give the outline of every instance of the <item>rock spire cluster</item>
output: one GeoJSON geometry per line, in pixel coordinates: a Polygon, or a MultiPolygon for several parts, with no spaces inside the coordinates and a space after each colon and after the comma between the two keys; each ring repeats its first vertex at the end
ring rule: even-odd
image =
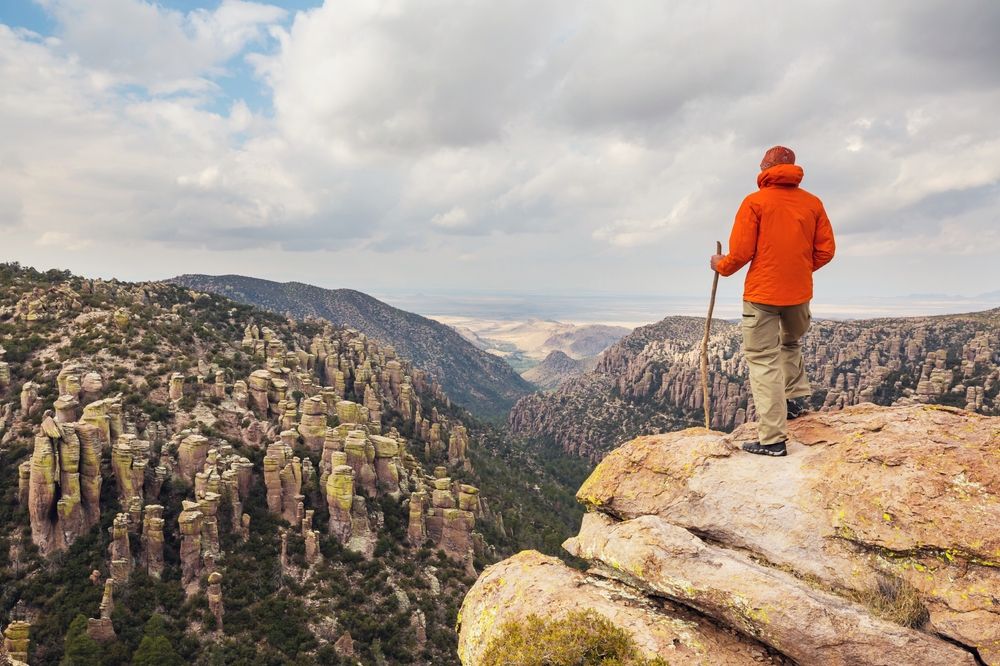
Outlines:
{"type": "MultiPolygon", "coordinates": [[[[803,341],[803,352],[818,410],[829,411],[864,403],[887,405],[946,404],[985,414],[1000,415],[1000,309],[981,313],[921,318],[835,321],[815,320],[803,341]]],[[[514,434],[527,437],[550,437],[565,450],[598,461],[606,451],[636,435],[675,430],[701,422],[702,398],[699,362],[704,320],[692,317],[670,317],[658,323],[640,328],[604,352],[593,372],[570,380],[554,392],[523,397],[510,413],[509,422],[514,434]]],[[[755,416],[739,326],[725,321],[714,322],[709,346],[710,386],[713,429],[728,430],[753,420],[755,416]]]]}

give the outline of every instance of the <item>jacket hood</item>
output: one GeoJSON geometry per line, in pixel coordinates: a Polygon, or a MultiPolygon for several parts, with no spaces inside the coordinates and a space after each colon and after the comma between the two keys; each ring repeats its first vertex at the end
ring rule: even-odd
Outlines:
{"type": "Polygon", "coordinates": [[[770,186],[799,186],[804,174],[803,170],[800,166],[792,164],[779,164],[768,168],[760,172],[757,178],[758,187],[762,188],[770,186]]]}

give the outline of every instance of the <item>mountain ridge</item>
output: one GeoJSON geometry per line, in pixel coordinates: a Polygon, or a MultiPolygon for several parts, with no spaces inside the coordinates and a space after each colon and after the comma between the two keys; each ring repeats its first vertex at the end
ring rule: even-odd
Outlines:
{"type": "Polygon", "coordinates": [[[578,376],[593,369],[598,362],[598,357],[575,359],[560,350],[553,350],[537,365],[522,373],[523,377],[545,391],[557,388],[571,378],[578,376]]]}
{"type": "Polygon", "coordinates": [[[296,318],[316,317],[358,330],[393,347],[399,354],[419,367],[433,373],[451,399],[481,416],[493,418],[502,417],[519,398],[531,392],[532,388],[502,359],[479,350],[449,326],[418,314],[402,310],[355,289],[329,289],[296,281],[281,282],[233,274],[215,276],[204,274],[184,274],[164,281],[225,296],[237,301],[296,318]]]}
{"type": "MultiPolygon", "coordinates": [[[[813,388],[812,407],[817,410],[836,409],[866,401],[884,405],[913,401],[967,407],[989,414],[1000,411],[1000,308],[975,313],[858,320],[815,320],[803,341],[803,353],[813,388]]],[[[594,371],[569,379],[553,392],[534,394],[521,399],[510,412],[509,423],[514,436],[549,437],[565,450],[596,460],[611,448],[639,435],[665,432],[702,423],[702,397],[699,361],[704,318],[673,315],[653,324],[640,327],[604,352],[594,371]]],[[[713,429],[729,430],[754,418],[739,324],[714,319],[709,348],[709,366],[713,429]]]]}

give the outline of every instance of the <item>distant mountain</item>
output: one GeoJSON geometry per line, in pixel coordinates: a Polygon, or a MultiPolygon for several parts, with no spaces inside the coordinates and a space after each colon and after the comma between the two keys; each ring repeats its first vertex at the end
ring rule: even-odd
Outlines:
{"type": "Polygon", "coordinates": [[[551,390],[557,388],[569,379],[583,374],[593,369],[597,362],[597,357],[582,359],[574,359],[562,352],[557,350],[549,353],[541,363],[522,373],[522,377],[543,390],[551,390]]]}
{"type": "Polygon", "coordinates": [[[516,355],[529,365],[540,363],[551,351],[561,351],[571,358],[578,359],[595,356],[631,332],[631,328],[601,324],[581,324],[539,319],[483,319],[474,317],[434,316],[440,321],[453,327],[473,344],[479,348],[504,357],[510,362],[510,356],[516,355]]]}
{"type": "MultiPolygon", "coordinates": [[[[816,320],[803,342],[803,353],[813,387],[812,406],[816,409],[836,409],[865,401],[885,405],[915,402],[951,405],[989,414],[1000,414],[1000,308],[978,313],[923,317],[836,321],[816,320]]],[[[674,316],[637,329],[604,352],[593,372],[568,379],[553,392],[533,394],[520,400],[511,411],[509,422],[514,436],[550,439],[564,449],[595,461],[612,448],[638,435],[660,433],[703,423],[699,360],[704,318],[674,316]]],[[[713,428],[727,430],[754,418],[739,324],[714,319],[709,357],[713,428]]]]}
{"type": "Polygon", "coordinates": [[[559,350],[576,359],[584,359],[596,356],[631,332],[630,328],[600,324],[574,326],[571,330],[555,333],[546,340],[541,349],[548,350],[559,350]]]}
{"type": "Polygon", "coordinates": [[[484,417],[501,417],[521,397],[531,392],[532,387],[502,359],[478,349],[450,327],[419,315],[398,309],[361,292],[349,289],[327,289],[297,282],[282,283],[237,275],[214,276],[188,273],[166,281],[200,291],[210,292],[298,319],[313,316],[355,329],[377,340],[392,345],[397,352],[416,366],[433,374],[453,401],[484,417]]]}

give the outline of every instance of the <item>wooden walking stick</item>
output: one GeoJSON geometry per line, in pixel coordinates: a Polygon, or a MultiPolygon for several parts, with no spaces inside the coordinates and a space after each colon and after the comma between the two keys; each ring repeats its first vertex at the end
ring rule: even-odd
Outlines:
{"type": "MultiPolygon", "coordinates": [[[[708,381],[708,361],[707,354],[711,323],[716,297],[717,288],[719,277],[717,270],[714,274],[710,301],[706,320],[701,352],[701,368],[703,395],[703,401],[705,421],[705,428],[710,430],[710,403],[708,381]]],[[[717,246],[716,255],[721,254],[721,242],[717,241],[717,246]]]]}

